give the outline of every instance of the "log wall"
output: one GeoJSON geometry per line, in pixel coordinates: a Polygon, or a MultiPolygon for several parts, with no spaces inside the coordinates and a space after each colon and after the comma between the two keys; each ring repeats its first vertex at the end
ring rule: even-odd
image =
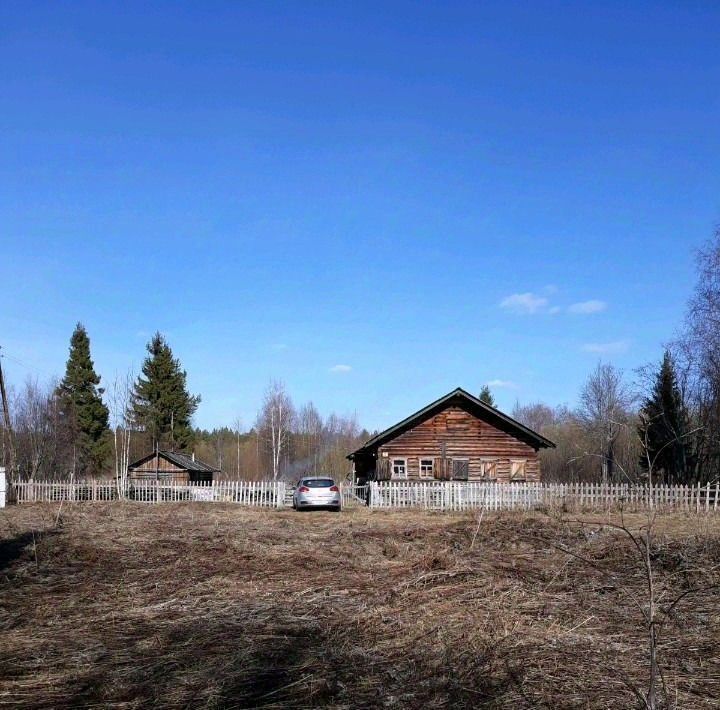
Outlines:
{"type": "Polygon", "coordinates": [[[165,459],[162,455],[157,455],[136,467],[130,469],[128,473],[131,480],[154,480],[157,478],[164,481],[171,481],[179,483],[187,483],[189,479],[188,471],[165,459]]]}
{"type": "Polygon", "coordinates": [[[387,470],[394,458],[407,458],[407,478],[411,480],[421,480],[419,462],[421,458],[434,458],[434,478],[452,478],[452,459],[468,459],[468,480],[486,480],[507,481],[514,480],[539,481],[541,477],[537,451],[533,447],[509,434],[475,417],[459,407],[450,407],[379,447],[377,454],[377,469],[381,479],[385,477],[382,472],[387,470]],[[513,478],[513,461],[517,470],[513,478]]]}

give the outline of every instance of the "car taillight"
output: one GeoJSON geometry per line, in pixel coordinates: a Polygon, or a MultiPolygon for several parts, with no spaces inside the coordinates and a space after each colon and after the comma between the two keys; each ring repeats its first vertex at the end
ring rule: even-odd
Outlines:
{"type": "Polygon", "coordinates": [[[338,486],[334,485],[330,487],[329,490],[333,492],[339,492],[339,490],[338,486]]]}
{"type": "Polygon", "coordinates": [[[309,488],[305,486],[301,486],[298,490],[302,493],[309,492],[310,489],[309,488]]]}

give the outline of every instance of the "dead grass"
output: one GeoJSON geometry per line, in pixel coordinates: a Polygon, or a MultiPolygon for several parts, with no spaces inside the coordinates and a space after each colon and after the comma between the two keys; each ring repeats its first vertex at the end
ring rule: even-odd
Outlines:
{"type": "MultiPolygon", "coordinates": [[[[56,527],[57,506],[15,506],[0,513],[0,705],[18,707],[397,707],[628,708],[639,704],[631,688],[647,686],[646,638],[633,596],[643,597],[642,568],[630,541],[603,524],[602,515],[582,515],[583,524],[537,514],[485,514],[471,549],[478,519],[470,515],[371,512],[365,509],[333,513],[262,512],[221,505],[81,504],[64,508],[56,527]]],[[[670,515],[659,518],[655,564],[665,600],[687,591],[661,631],[660,659],[671,704],[685,708],[720,707],[720,608],[716,586],[720,581],[720,518],[670,515]]]]}

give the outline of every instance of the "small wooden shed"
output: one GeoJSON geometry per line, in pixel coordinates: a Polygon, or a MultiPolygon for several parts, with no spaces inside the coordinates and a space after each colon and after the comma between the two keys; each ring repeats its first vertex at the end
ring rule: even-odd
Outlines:
{"type": "Polygon", "coordinates": [[[458,388],[378,434],[348,456],[353,463],[355,477],[360,483],[370,480],[431,480],[540,481],[541,477],[538,449],[556,446],[551,441],[462,389],[458,388]]]}
{"type": "Polygon", "coordinates": [[[130,480],[159,480],[171,482],[184,483],[212,482],[215,474],[220,472],[216,468],[195,459],[194,454],[190,455],[173,451],[157,450],[128,465],[128,476],[130,480]]]}

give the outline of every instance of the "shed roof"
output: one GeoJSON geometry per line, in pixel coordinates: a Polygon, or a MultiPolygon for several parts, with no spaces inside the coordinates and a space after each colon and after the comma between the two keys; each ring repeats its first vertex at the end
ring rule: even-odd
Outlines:
{"type": "Polygon", "coordinates": [[[459,387],[454,390],[368,440],[364,445],[346,457],[352,460],[358,455],[371,453],[388,441],[393,439],[427,419],[451,406],[459,406],[480,419],[492,424],[537,448],[554,448],[555,444],[548,439],[459,387]]]}
{"type": "MultiPolygon", "coordinates": [[[[161,450],[156,453],[166,460],[182,469],[189,471],[207,473],[218,472],[218,469],[198,460],[194,460],[191,456],[178,452],[161,450]]],[[[138,468],[145,463],[155,457],[156,452],[153,452],[128,465],[128,469],[138,468]]]]}

